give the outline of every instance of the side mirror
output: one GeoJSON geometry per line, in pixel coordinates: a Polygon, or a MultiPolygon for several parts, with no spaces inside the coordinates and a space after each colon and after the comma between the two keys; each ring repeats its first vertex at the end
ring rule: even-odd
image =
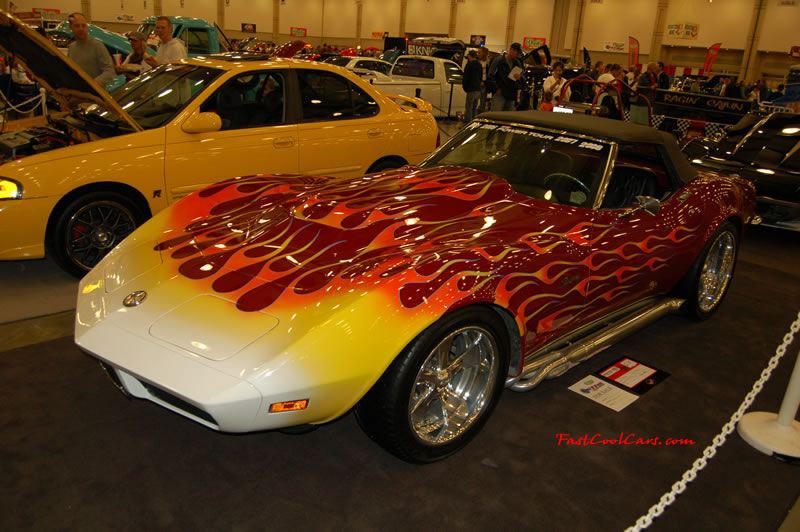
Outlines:
{"type": "Polygon", "coordinates": [[[187,133],[204,133],[217,131],[221,129],[222,123],[219,115],[213,112],[203,112],[194,115],[185,120],[181,127],[182,130],[187,133]]]}
{"type": "Polygon", "coordinates": [[[653,216],[657,215],[660,209],[660,202],[658,199],[648,196],[636,196],[633,206],[624,210],[617,218],[618,220],[631,216],[639,211],[643,211],[653,216]]]}
{"type": "Polygon", "coordinates": [[[660,202],[658,199],[648,196],[636,196],[635,199],[634,208],[642,210],[653,216],[657,215],[660,209],[660,202]]]}

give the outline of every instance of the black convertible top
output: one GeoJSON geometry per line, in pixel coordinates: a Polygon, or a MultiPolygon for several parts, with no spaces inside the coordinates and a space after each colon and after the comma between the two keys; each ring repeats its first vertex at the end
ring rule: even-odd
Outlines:
{"type": "Polygon", "coordinates": [[[670,134],[651,127],[617,120],[583,114],[560,113],[536,111],[508,111],[506,112],[483,112],[478,118],[493,121],[543,127],[568,132],[577,133],[620,143],[628,143],[632,142],[654,144],[663,146],[666,153],[680,178],[685,182],[691,181],[698,173],[681,151],[674,137],[670,134]]]}

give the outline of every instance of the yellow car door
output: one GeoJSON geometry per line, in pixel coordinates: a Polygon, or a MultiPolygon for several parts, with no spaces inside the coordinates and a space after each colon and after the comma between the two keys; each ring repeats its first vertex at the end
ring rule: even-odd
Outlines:
{"type": "Polygon", "coordinates": [[[389,152],[395,132],[390,129],[381,116],[379,105],[367,92],[339,74],[323,70],[296,68],[302,111],[302,120],[298,127],[300,166],[300,172],[304,174],[335,176],[357,176],[366,173],[374,163],[389,152]]]}
{"type": "Polygon", "coordinates": [[[288,84],[287,71],[270,69],[261,71],[248,71],[230,79],[202,102],[198,109],[184,120],[167,129],[165,171],[169,203],[173,202],[209,184],[233,177],[263,173],[298,173],[298,149],[297,126],[287,119],[288,84]],[[219,116],[219,129],[191,127],[200,119],[206,119],[206,123],[213,123],[216,119],[209,121],[207,112],[219,116]]]}

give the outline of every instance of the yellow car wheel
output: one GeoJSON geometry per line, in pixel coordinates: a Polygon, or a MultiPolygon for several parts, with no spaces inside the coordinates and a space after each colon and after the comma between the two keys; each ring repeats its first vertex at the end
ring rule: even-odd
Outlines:
{"type": "Polygon", "coordinates": [[[119,193],[108,191],[94,191],[77,197],[62,210],[56,219],[51,237],[51,250],[54,260],[68,273],[80,278],[90,270],[112,249],[144,221],[145,217],[135,204],[119,193]]]}
{"type": "Polygon", "coordinates": [[[378,443],[403,460],[420,463],[431,462],[445,458],[465,446],[483,426],[499,399],[508,370],[509,344],[505,327],[499,316],[490,309],[475,307],[460,310],[443,317],[417,337],[397,358],[357,406],[356,413],[362,428],[378,443]]]}

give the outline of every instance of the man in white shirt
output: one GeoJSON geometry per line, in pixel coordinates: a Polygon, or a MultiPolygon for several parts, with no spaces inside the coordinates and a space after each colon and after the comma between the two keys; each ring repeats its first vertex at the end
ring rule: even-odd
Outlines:
{"type": "Polygon", "coordinates": [[[173,38],[172,36],[173,28],[171,20],[167,17],[162,16],[157,18],[155,29],[158,36],[161,42],[156,57],[146,55],[144,60],[153,67],[182,59],[186,59],[188,55],[182,40],[173,38]]]}

